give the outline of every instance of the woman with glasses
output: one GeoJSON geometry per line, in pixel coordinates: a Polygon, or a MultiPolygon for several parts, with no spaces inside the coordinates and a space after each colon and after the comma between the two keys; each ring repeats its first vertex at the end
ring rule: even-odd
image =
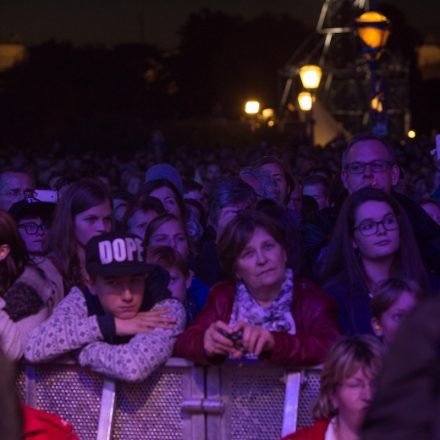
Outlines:
{"type": "Polygon", "coordinates": [[[39,270],[43,271],[49,283],[51,283],[54,290],[52,307],[60,301],[64,296],[63,280],[59,272],[51,260],[47,256],[44,249],[49,231],[55,204],[51,203],[38,201],[37,199],[26,199],[12,205],[9,211],[9,213],[14,219],[18,226],[18,230],[27,250],[29,257],[29,263],[39,270]]]}
{"type": "Polygon", "coordinates": [[[429,290],[429,282],[406,214],[393,197],[380,190],[372,188],[363,188],[351,194],[344,204],[340,212],[332,238],[322,262],[320,270],[327,291],[337,300],[339,307],[339,324],[344,334],[372,333],[370,309],[370,299],[379,283],[391,277],[407,277],[416,280],[426,294],[429,290]]]}
{"type": "Polygon", "coordinates": [[[16,222],[21,236],[32,259],[36,259],[44,254],[44,243],[48,235],[51,219],[55,204],[39,201],[35,199],[26,199],[13,204],[9,210],[9,212],[16,222]]]}
{"type": "Polygon", "coordinates": [[[46,278],[45,273],[29,261],[28,253],[14,220],[7,212],[0,209],[0,349],[12,360],[19,359],[22,355],[25,342],[31,330],[48,317],[50,308],[54,301],[54,285],[46,278]]]}

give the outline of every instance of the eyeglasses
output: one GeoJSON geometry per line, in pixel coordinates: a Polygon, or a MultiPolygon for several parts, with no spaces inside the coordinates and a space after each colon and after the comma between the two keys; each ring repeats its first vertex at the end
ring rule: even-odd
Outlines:
{"type": "Polygon", "coordinates": [[[368,162],[354,162],[346,164],[344,168],[347,171],[351,174],[363,174],[368,166],[372,172],[384,172],[388,170],[393,166],[393,162],[384,160],[375,160],[368,162]]]}
{"type": "Polygon", "coordinates": [[[386,214],[381,221],[368,220],[362,221],[359,225],[354,227],[353,230],[358,230],[364,236],[371,236],[376,234],[378,230],[379,225],[382,225],[386,231],[390,231],[397,230],[399,227],[398,219],[396,215],[392,214],[386,214]]]}
{"type": "Polygon", "coordinates": [[[23,196],[25,199],[30,198],[34,198],[35,194],[35,191],[30,189],[22,190],[18,189],[14,189],[9,191],[0,193],[1,194],[15,199],[21,197],[19,196],[23,196]]]}
{"type": "Polygon", "coordinates": [[[39,225],[37,223],[33,222],[27,222],[29,223],[25,223],[18,225],[19,228],[24,229],[25,229],[26,233],[30,235],[34,235],[38,233],[39,231],[44,232],[45,232],[50,228],[44,223],[43,223],[39,225]]]}

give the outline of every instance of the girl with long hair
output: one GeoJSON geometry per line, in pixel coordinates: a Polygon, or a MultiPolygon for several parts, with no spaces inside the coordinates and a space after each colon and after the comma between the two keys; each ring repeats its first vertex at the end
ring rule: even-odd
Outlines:
{"type": "Polygon", "coordinates": [[[86,178],[73,183],[64,192],[56,208],[52,225],[47,241],[49,253],[53,258],[64,279],[66,293],[74,286],[80,286],[88,283],[88,277],[85,268],[85,246],[92,237],[111,231],[113,227],[112,205],[110,193],[104,183],[97,179],[86,178]]]}

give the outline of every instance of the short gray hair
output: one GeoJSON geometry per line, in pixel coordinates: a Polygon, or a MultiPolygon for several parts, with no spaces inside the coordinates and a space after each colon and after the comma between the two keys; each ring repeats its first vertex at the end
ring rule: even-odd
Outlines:
{"type": "Polygon", "coordinates": [[[342,155],[341,165],[343,169],[347,163],[347,159],[349,152],[353,146],[357,143],[361,141],[367,141],[372,140],[376,141],[380,143],[384,146],[387,151],[389,156],[389,160],[394,164],[396,163],[396,157],[394,149],[391,145],[386,139],[375,134],[370,132],[366,132],[364,133],[360,133],[352,137],[349,141],[347,146],[342,155]]]}

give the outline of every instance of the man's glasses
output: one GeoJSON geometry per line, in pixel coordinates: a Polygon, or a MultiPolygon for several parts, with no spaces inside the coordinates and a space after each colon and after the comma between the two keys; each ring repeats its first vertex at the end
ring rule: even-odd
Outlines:
{"type": "Polygon", "coordinates": [[[344,168],[347,171],[351,174],[363,174],[368,166],[372,172],[384,172],[390,169],[393,165],[392,161],[380,160],[375,160],[368,162],[357,162],[347,163],[344,168]]]}
{"type": "Polygon", "coordinates": [[[34,198],[35,194],[35,190],[26,189],[28,190],[13,189],[15,190],[12,190],[0,193],[1,194],[15,199],[21,197],[22,195],[25,199],[30,198],[34,198]]]}
{"type": "Polygon", "coordinates": [[[390,214],[385,215],[381,221],[367,220],[363,221],[358,225],[353,228],[353,230],[358,230],[362,235],[366,237],[371,236],[376,234],[380,224],[387,231],[391,231],[399,229],[399,224],[396,215],[390,213],[390,214]]]}
{"type": "Polygon", "coordinates": [[[38,233],[39,231],[44,232],[45,232],[49,229],[48,225],[44,224],[45,223],[40,224],[40,225],[34,222],[26,222],[28,223],[23,223],[17,226],[20,228],[25,230],[28,235],[34,235],[38,233]]]}

